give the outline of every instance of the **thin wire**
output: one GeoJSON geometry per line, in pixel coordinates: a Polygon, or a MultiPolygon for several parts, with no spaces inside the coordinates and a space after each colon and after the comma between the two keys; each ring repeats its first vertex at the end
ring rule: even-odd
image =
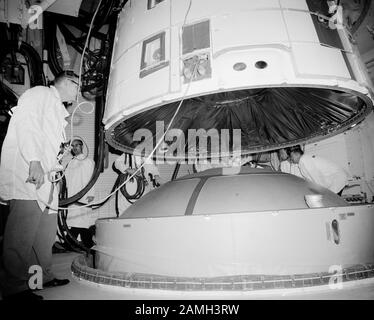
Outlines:
{"type": "MultiPolygon", "coordinates": [[[[154,153],[160,145],[164,140],[164,138],[168,132],[186,97],[196,73],[198,64],[199,61],[196,61],[194,67],[193,72],[180,102],[176,110],[165,131],[150,154],[137,169],[133,174],[129,176],[127,180],[126,180],[120,185],[111,193],[106,196],[106,197],[95,203],[91,203],[81,206],[74,208],[69,208],[69,210],[79,210],[85,207],[91,207],[100,204],[112,196],[118,191],[140,171],[143,167],[152,157],[154,153]]],[[[88,40],[95,17],[101,4],[102,0],[101,0],[91,22],[90,28],[84,49],[82,55],[79,77],[79,86],[80,84],[80,80],[82,68],[82,63],[86,47],[88,44],[88,40]]],[[[75,112],[79,109],[81,104],[86,103],[86,100],[77,105],[75,109],[72,114],[71,125],[71,135],[73,132],[73,119],[75,112]]],[[[61,207],[53,208],[38,197],[38,200],[51,209],[56,211],[61,210],[66,210],[66,207],[61,207]]],[[[189,4],[182,27],[184,26],[189,12],[192,4],[192,0],[190,0],[189,4]]],[[[72,141],[70,141],[70,148],[72,141]]],[[[64,153],[68,152],[66,149],[64,153]]]]}
{"type": "Polygon", "coordinates": [[[186,13],[182,27],[182,29],[183,31],[183,27],[186,23],[187,17],[190,11],[192,4],[192,0],[190,0],[188,9],[187,9],[186,13]]]}
{"type": "MultiPolygon", "coordinates": [[[[133,178],[152,157],[154,153],[158,148],[163,141],[165,136],[168,132],[185,99],[189,90],[190,86],[195,75],[197,69],[198,63],[195,63],[194,70],[187,87],[181,100],[176,110],[165,131],[152,151],[149,155],[143,162],[136,170],[132,175],[131,175],[120,185],[111,193],[99,201],[94,203],[91,203],[74,208],[69,208],[69,210],[80,210],[81,208],[88,207],[96,206],[112,196],[118,191],[129,181],[133,178]]],[[[66,207],[61,207],[53,208],[49,205],[45,203],[40,197],[38,200],[51,209],[56,211],[61,210],[66,210],[66,207]]]]}
{"type": "MultiPolygon", "coordinates": [[[[83,101],[79,103],[79,93],[81,89],[81,82],[83,62],[84,58],[85,52],[89,44],[91,31],[92,31],[93,24],[102,2],[102,0],[100,1],[96,9],[92,19],[90,25],[85,44],[81,57],[79,72],[78,86],[76,99],[77,105],[74,109],[71,116],[70,131],[70,141],[69,146],[65,149],[63,153],[56,161],[54,168],[58,167],[60,166],[59,162],[71,149],[72,139],[74,136],[74,117],[77,110],[79,110],[85,114],[91,114],[94,110],[94,106],[91,102],[87,101],[83,101]],[[81,105],[86,103],[91,104],[92,108],[89,112],[85,112],[81,107],[81,105]]],[[[57,179],[48,178],[56,171],[52,169],[46,172],[48,179],[53,183],[57,182],[63,178],[65,174],[63,169],[63,174],[57,179]]]]}
{"type": "MultiPolygon", "coordinates": [[[[83,64],[84,56],[87,48],[89,44],[91,31],[92,31],[93,23],[101,5],[102,1],[103,0],[100,0],[100,1],[96,9],[90,25],[86,40],[84,48],[82,53],[80,65],[79,74],[78,92],[80,92],[81,86],[81,80],[83,64]]],[[[78,100],[78,97],[77,98],[78,100]]]]}
{"type": "MultiPolygon", "coordinates": [[[[65,150],[60,159],[62,159],[71,149],[72,138],[74,137],[74,120],[75,112],[79,109],[82,113],[87,114],[91,114],[94,110],[94,106],[91,102],[87,101],[83,101],[79,103],[79,93],[81,89],[81,84],[82,72],[84,56],[90,40],[90,36],[95,18],[101,5],[102,0],[100,0],[90,24],[89,30],[87,35],[85,45],[82,52],[79,71],[78,84],[77,94],[76,99],[77,105],[74,110],[71,117],[70,132],[70,141],[69,146],[65,150]],[[81,105],[86,103],[90,104],[92,107],[91,111],[85,112],[81,107],[81,105]]],[[[57,182],[63,178],[65,174],[63,169],[63,174],[57,179],[48,179],[53,183],[57,182]]],[[[46,173],[48,177],[56,171],[52,169],[46,173]]],[[[55,167],[59,165],[59,158],[55,165],[55,167]]]]}
{"type": "MultiPolygon", "coordinates": [[[[75,113],[78,109],[83,113],[87,114],[91,114],[94,110],[94,107],[92,103],[88,101],[83,101],[78,104],[75,108],[72,114],[70,122],[70,140],[69,144],[65,149],[63,153],[57,159],[55,163],[54,168],[59,167],[60,165],[60,160],[64,158],[69,151],[70,153],[72,143],[74,139],[74,127],[73,129],[74,123],[74,117],[75,113]],[[88,112],[83,111],[80,107],[83,103],[88,103],[92,105],[92,110],[88,112]]],[[[58,171],[53,169],[46,172],[46,176],[47,174],[48,176],[49,181],[53,183],[57,182],[62,179],[65,175],[65,172],[66,166],[65,169],[59,170],[58,172],[63,172],[63,173],[59,178],[55,179],[50,178],[50,177],[53,173],[58,171]]],[[[88,151],[88,145],[84,142],[86,146],[88,151]]],[[[88,153],[87,155],[83,160],[88,157],[88,153]]],[[[80,139],[84,141],[84,140],[80,138],[80,139]]]]}

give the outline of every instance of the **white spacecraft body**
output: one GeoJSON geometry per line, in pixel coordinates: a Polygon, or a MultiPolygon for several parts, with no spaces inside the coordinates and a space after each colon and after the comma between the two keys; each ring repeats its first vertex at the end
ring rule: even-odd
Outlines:
{"type": "Polygon", "coordinates": [[[105,219],[97,221],[97,268],[113,272],[128,272],[183,277],[209,277],[249,275],[282,275],[307,274],[328,272],[331,265],[339,265],[343,268],[374,263],[374,235],[372,231],[374,224],[374,206],[351,206],[340,197],[326,189],[295,176],[264,169],[254,169],[243,167],[240,174],[227,176],[222,174],[222,169],[212,169],[173,181],[146,195],[130,207],[117,219],[105,219]],[[319,195],[321,199],[309,201],[309,208],[304,198],[319,195]]]}
{"type": "MultiPolygon", "coordinates": [[[[158,120],[169,121],[182,100],[178,119],[173,126],[184,131],[190,128],[242,129],[243,153],[267,151],[298,143],[317,141],[339,133],[363,120],[372,110],[371,84],[361,60],[345,29],[317,11],[314,0],[219,1],[207,0],[129,0],[119,17],[108,88],[104,120],[107,142],[119,150],[130,152],[134,151],[133,136],[137,129],[146,128],[155,134],[154,122],[158,120]]],[[[225,175],[218,168],[170,182],[140,199],[117,219],[103,219],[96,222],[96,254],[94,264],[78,259],[72,265],[73,272],[77,277],[96,282],[134,288],[151,288],[181,290],[249,290],[280,286],[281,288],[327,284],[339,266],[343,281],[373,276],[374,252],[374,205],[352,206],[331,192],[290,175],[267,171],[242,169],[241,174],[225,175]]]]}
{"type": "MultiPolygon", "coordinates": [[[[185,0],[140,0],[128,1],[119,17],[107,94],[106,109],[103,120],[107,133],[107,141],[116,148],[125,151],[133,151],[132,137],[137,128],[146,128],[150,121],[165,119],[166,124],[175,110],[175,104],[182,100],[181,117],[191,118],[183,124],[181,119],[174,127],[191,128],[198,117],[200,122],[195,125],[209,130],[212,126],[204,117],[212,109],[222,107],[231,108],[266,88],[265,100],[275,93],[274,101],[269,102],[269,106],[257,109],[251,100],[245,110],[264,110],[267,119],[255,124],[255,119],[243,119],[231,125],[242,130],[244,137],[263,130],[272,131],[273,122],[269,120],[272,114],[284,114],[299,133],[284,134],[277,138],[268,137],[243,144],[243,152],[264,151],[277,148],[281,145],[315,141],[341,132],[349,126],[362,120],[371,110],[372,102],[370,93],[371,83],[357,50],[350,40],[347,32],[338,22],[334,25],[334,18],[322,22],[324,15],[319,15],[314,1],[282,0],[251,1],[243,0],[226,1],[200,0],[191,1],[185,0]],[[323,104],[340,101],[331,108],[330,119],[325,114],[312,126],[313,118],[318,118],[318,106],[323,104]],[[304,120],[314,128],[303,133],[300,129],[300,120],[307,114],[314,115],[304,120]],[[286,111],[287,102],[280,108],[273,107],[283,99],[287,100],[289,108],[300,113],[296,116],[286,111]],[[319,96],[328,99],[320,102],[313,101],[319,96]],[[311,110],[302,108],[309,101],[311,110]],[[339,110],[341,117],[335,118],[335,110],[339,110]],[[200,112],[194,120],[192,114],[196,114],[196,108],[200,112]],[[199,106],[194,98],[203,99],[199,106]]],[[[222,115],[213,126],[218,129],[229,129],[227,123],[217,124],[227,116],[222,115]]]]}
{"type": "Polygon", "coordinates": [[[199,291],[240,291],[303,288],[328,285],[337,281],[337,275],[341,282],[370,278],[374,276],[374,205],[350,205],[331,191],[295,176],[266,169],[256,169],[242,167],[240,173],[235,175],[225,175],[222,168],[212,169],[171,181],[157,189],[148,193],[129,208],[118,218],[96,220],[96,240],[94,261],[88,261],[82,255],[72,263],[72,271],[77,278],[106,285],[130,288],[199,291]]]}

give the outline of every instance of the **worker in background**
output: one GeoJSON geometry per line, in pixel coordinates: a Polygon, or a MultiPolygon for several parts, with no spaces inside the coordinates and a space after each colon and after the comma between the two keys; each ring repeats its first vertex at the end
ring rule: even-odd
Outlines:
{"type": "MultiPolygon", "coordinates": [[[[68,197],[73,196],[82,190],[87,185],[91,178],[94,170],[95,162],[83,154],[83,141],[79,139],[74,139],[71,144],[72,149],[71,152],[73,159],[68,164],[65,170],[66,188],[67,186],[68,197]]],[[[91,216],[92,212],[92,208],[83,207],[79,209],[80,204],[73,204],[68,207],[75,210],[68,210],[67,221],[71,235],[78,239],[80,238],[83,244],[87,248],[91,248],[94,244],[92,240],[93,235],[91,226],[93,226],[94,222],[91,216]]],[[[79,201],[80,203],[85,204],[92,202],[94,199],[94,188],[91,188],[79,201]]]]}
{"type": "Polygon", "coordinates": [[[326,159],[320,157],[308,155],[303,152],[300,146],[295,146],[288,149],[288,153],[292,162],[299,165],[300,171],[304,178],[320,185],[330,190],[339,195],[341,195],[344,188],[348,182],[348,175],[345,170],[332,162],[326,159]]]}
{"type": "Polygon", "coordinates": [[[65,127],[67,123],[64,118],[70,116],[62,102],[75,102],[78,92],[78,77],[72,72],[66,71],[56,76],[53,86],[49,87],[37,86],[24,92],[18,100],[18,105],[13,109],[13,113],[2,148],[0,171],[0,197],[4,200],[10,200],[10,210],[8,220],[5,228],[2,259],[4,270],[4,278],[1,283],[3,299],[28,299],[39,300],[43,298],[33,293],[30,289],[28,281],[30,277],[29,268],[34,265],[41,266],[43,278],[43,287],[59,286],[69,283],[69,279],[56,279],[51,271],[52,249],[55,240],[57,227],[57,212],[52,209],[58,207],[58,191],[52,178],[54,174],[58,163],[57,158],[61,142],[65,142],[65,127]]]}
{"type": "Polygon", "coordinates": [[[286,149],[284,148],[278,150],[278,155],[280,162],[279,169],[278,171],[295,175],[299,177],[303,178],[303,176],[300,171],[299,165],[297,163],[293,163],[290,158],[287,151],[289,148],[286,149]]]}

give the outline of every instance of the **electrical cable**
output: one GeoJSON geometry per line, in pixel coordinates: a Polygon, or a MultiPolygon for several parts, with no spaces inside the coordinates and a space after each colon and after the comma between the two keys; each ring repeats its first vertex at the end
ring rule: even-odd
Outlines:
{"type": "MultiPolygon", "coordinates": [[[[171,126],[175,119],[186,97],[193,79],[197,69],[198,63],[195,64],[192,75],[181,100],[165,131],[156,144],[156,145],[140,166],[136,170],[133,174],[132,174],[121,184],[115,190],[105,197],[100,201],[96,203],[90,204],[85,205],[78,208],[73,208],[70,210],[75,210],[79,209],[83,207],[90,207],[99,205],[101,202],[106,200],[112,196],[123,186],[139,172],[148,161],[152,158],[154,153],[158,148],[164,140],[164,138],[169,131],[171,126]]],[[[49,206],[51,205],[46,204],[41,198],[37,199],[44,204],[49,208],[56,211],[66,209],[62,207],[53,208],[49,206]]]]}
{"type": "MultiPolygon", "coordinates": [[[[121,184],[113,191],[99,202],[87,204],[81,207],[77,208],[73,208],[70,210],[75,210],[79,209],[83,207],[92,207],[100,205],[105,202],[119,190],[142,169],[145,164],[151,159],[154,153],[158,148],[164,140],[164,138],[168,132],[178,113],[186,97],[197,70],[198,64],[198,60],[194,65],[193,71],[192,73],[185,91],[174,114],[169,123],[165,131],[160,138],[156,145],[148,156],[132,175],[131,175],[121,184]]],[[[49,208],[56,211],[67,209],[63,207],[52,208],[41,199],[38,199],[49,208]]],[[[192,0],[190,0],[190,4],[188,8],[187,12],[185,16],[184,25],[187,19],[188,14],[192,4],[192,0]]],[[[98,9],[96,9],[95,14],[91,22],[90,27],[91,29],[98,9]]],[[[80,192],[79,192],[72,198],[80,196],[80,192]]],[[[63,204],[61,200],[61,205],[65,205],[70,203],[63,203],[63,204]]],[[[80,73],[81,73],[82,61],[81,59],[80,73]]],[[[89,187],[90,183],[85,187],[85,189],[89,187]]],[[[88,39],[85,44],[88,45],[88,39]]],[[[76,200],[81,199],[80,198],[74,199],[76,200]]],[[[82,57],[83,60],[83,54],[82,57]]]]}
{"type": "Polygon", "coordinates": [[[131,195],[128,192],[126,188],[126,184],[123,184],[124,181],[126,181],[130,174],[126,172],[124,173],[119,175],[119,185],[123,186],[119,189],[122,194],[130,204],[132,204],[137,200],[141,198],[144,193],[145,189],[145,182],[143,174],[139,174],[135,175],[136,176],[132,178],[137,184],[137,188],[135,193],[131,195]]]}
{"type": "Polygon", "coordinates": [[[102,1],[103,0],[100,0],[100,1],[96,9],[90,24],[89,29],[83,51],[81,56],[81,60],[79,70],[79,76],[78,87],[78,91],[82,90],[81,89],[81,84],[82,70],[85,53],[89,44],[90,40],[90,37],[94,21],[97,14],[101,5],[102,1]]]}
{"type": "MultiPolygon", "coordinates": [[[[67,208],[58,210],[57,229],[57,235],[60,241],[59,243],[63,246],[65,250],[72,251],[76,251],[80,252],[83,251],[89,253],[90,249],[91,248],[87,248],[74,237],[71,233],[67,224],[67,220],[68,210],[67,208]]],[[[63,178],[61,186],[60,197],[62,198],[67,197],[67,193],[66,182],[65,178],[63,178]]]]}
{"type": "Polygon", "coordinates": [[[71,46],[82,55],[81,63],[84,62],[83,72],[79,72],[80,76],[80,90],[82,94],[87,100],[91,100],[99,95],[103,94],[104,82],[104,76],[107,64],[110,49],[105,35],[99,32],[100,28],[110,19],[112,13],[117,14],[118,10],[116,10],[118,1],[100,1],[98,5],[93,2],[90,2],[91,6],[90,12],[97,5],[94,20],[90,14],[88,22],[87,20],[89,13],[81,10],[78,18],[61,19],[53,14],[47,14],[45,18],[46,45],[48,46],[49,65],[54,76],[63,71],[62,66],[56,34],[57,26],[65,38],[67,44],[71,46]],[[91,50],[81,42],[84,37],[86,42],[94,37],[102,42],[101,48],[96,50],[91,50]],[[81,37],[76,37],[74,33],[66,26],[70,25],[82,31],[81,37]],[[89,22],[91,27],[85,26],[89,22]],[[82,36],[85,32],[87,36],[82,36]]]}
{"type": "MultiPolygon", "coordinates": [[[[58,227],[60,232],[59,239],[63,239],[72,249],[76,251],[76,247],[79,250],[83,250],[90,253],[90,249],[86,247],[77,241],[74,236],[70,233],[69,228],[66,222],[68,213],[67,205],[81,198],[92,186],[96,181],[98,177],[95,169],[94,174],[87,186],[75,195],[70,198],[66,198],[68,193],[63,194],[63,198],[60,202],[61,206],[58,211],[59,215],[58,223],[58,227]]],[[[103,160],[104,154],[104,147],[103,149],[104,142],[103,138],[104,136],[100,130],[99,135],[99,142],[98,146],[99,152],[99,160],[96,164],[96,168],[101,166],[103,160]]],[[[74,137],[73,131],[74,119],[75,112],[79,110],[84,113],[92,113],[94,109],[93,104],[89,102],[88,103],[92,105],[93,109],[89,112],[85,112],[81,107],[82,103],[83,104],[87,102],[80,102],[74,110],[72,114],[71,119],[70,136],[74,137]]],[[[79,92],[81,87],[81,83],[82,63],[84,55],[82,55],[80,68],[79,71],[79,81],[78,88],[77,92],[79,92]]],[[[101,0],[90,25],[90,29],[91,31],[96,14],[101,3],[101,0]]],[[[96,107],[98,108],[101,104],[101,100],[97,100],[96,107]]],[[[86,47],[89,42],[90,30],[89,32],[86,41],[86,47]]],[[[68,148],[63,152],[62,156],[67,152],[69,148],[68,148]]],[[[73,140],[71,138],[69,145],[70,148],[73,140]]],[[[109,34],[112,34],[111,29],[109,27],[109,34]]],[[[78,103],[78,94],[76,99],[78,103]]],[[[61,178],[63,180],[63,174],[61,178]]],[[[73,208],[69,208],[70,211],[73,208]]]]}
{"type": "Polygon", "coordinates": [[[18,43],[18,40],[8,40],[4,43],[3,43],[0,49],[0,62],[10,53],[11,54],[18,53],[22,55],[25,59],[28,66],[29,71],[30,83],[31,87],[39,85],[45,85],[46,81],[43,70],[43,64],[41,59],[37,51],[30,45],[25,42],[18,43]]]}

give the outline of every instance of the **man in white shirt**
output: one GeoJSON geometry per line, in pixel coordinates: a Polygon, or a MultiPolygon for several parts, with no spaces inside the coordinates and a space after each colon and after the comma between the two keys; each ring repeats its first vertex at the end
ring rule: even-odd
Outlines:
{"type": "MultiPolygon", "coordinates": [[[[68,197],[73,196],[82,190],[87,185],[91,178],[93,173],[95,164],[94,161],[83,154],[83,141],[79,139],[74,139],[71,144],[72,148],[71,152],[73,156],[73,158],[68,164],[65,170],[65,174],[68,197]]],[[[84,246],[90,249],[93,245],[92,237],[93,235],[89,229],[94,223],[92,216],[92,209],[85,207],[79,209],[79,205],[73,204],[68,207],[75,210],[68,210],[67,223],[73,236],[77,238],[80,237],[84,246]]],[[[91,203],[94,199],[94,188],[91,188],[79,202],[86,203],[91,203]]]]}
{"type": "Polygon", "coordinates": [[[291,174],[295,175],[299,177],[303,178],[300,171],[298,164],[296,164],[292,163],[287,153],[288,148],[284,148],[277,150],[270,153],[270,164],[273,169],[273,170],[291,174]]]}
{"type": "Polygon", "coordinates": [[[301,150],[300,146],[294,146],[289,149],[289,154],[292,162],[299,165],[300,171],[304,178],[320,185],[330,190],[339,195],[341,195],[344,188],[348,182],[348,175],[345,170],[334,163],[326,159],[320,157],[307,155],[301,150]]]}
{"type": "Polygon", "coordinates": [[[287,153],[287,149],[282,148],[282,149],[279,150],[280,168],[279,168],[281,172],[292,174],[297,176],[303,178],[303,176],[300,171],[299,166],[297,163],[292,163],[287,153]]]}
{"type": "Polygon", "coordinates": [[[58,189],[51,178],[58,164],[57,156],[61,142],[66,141],[65,130],[66,123],[65,118],[69,115],[62,102],[73,102],[76,98],[78,91],[78,77],[71,72],[65,71],[56,77],[54,86],[48,87],[39,86],[29,89],[19,98],[17,107],[15,107],[2,148],[0,167],[0,198],[10,202],[10,210],[4,234],[3,253],[2,259],[5,277],[1,284],[3,298],[28,299],[43,299],[30,290],[29,281],[30,275],[29,268],[34,265],[38,265],[42,267],[44,287],[57,286],[66,284],[70,281],[66,279],[56,279],[51,271],[52,247],[56,237],[57,221],[57,212],[52,209],[58,207],[58,189]]]}

